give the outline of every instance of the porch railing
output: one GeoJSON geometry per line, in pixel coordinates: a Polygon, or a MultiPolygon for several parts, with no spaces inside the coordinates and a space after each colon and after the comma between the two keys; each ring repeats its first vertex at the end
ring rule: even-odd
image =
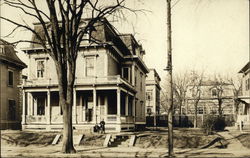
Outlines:
{"type": "MultiPolygon", "coordinates": [[[[122,83],[127,85],[128,86],[132,87],[132,84],[128,82],[122,78],[121,79],[120,75],[115,75],[117,76],[113,76],[95,77],[91,77],[77,78],[75,79],[75,83],[76,85],[87,84],[118,84],[122,84],[122,83]]],[[[58,84],[58,80],[56,79],[24,79],[23,82],[23,86],[43,86],[52,85],[56,85],[58,84]]]]}
{"type": "Polygon", "coordinates": [[[249,122],[250,120],[250,115],[238,115],[237,118],[237,122],[242,122],[240,121],[245,122],[249,122]]]}

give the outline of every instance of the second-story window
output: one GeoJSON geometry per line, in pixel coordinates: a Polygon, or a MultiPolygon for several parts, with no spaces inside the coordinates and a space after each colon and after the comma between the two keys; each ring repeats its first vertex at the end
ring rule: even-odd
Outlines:
{"type": "Polygon", "coordinates": [[[137,67],[135,67],[135,74],[134,72],[135,76],[135,86],[137,86],[137,67]]]}
{"type": "Polygon", "coordinates": [[[249,90],[250,88],[250,78],[248,78],[247,80],[246,78],[246,82],[245,80],[246,84],[245,86],[246,88],[244,89],[249,90]]]}
{"type": "Polygon", "coordinates": [[[153,100],[152,99],[152,92],[146,92],[146,99],[149,101],[153,100]]]}
{"type": "Polygon", "coordinates": [[[122,77],[127,80],[129,80],[129,68],[128,67],[124,67],[123,70],[122,77]]]}
{"type": "Polygon", "coordinates": [[[140,89],[142,92],[143,87],[142,89],[143,85],[142,86],[143,78],[143,73],[141,71],[140,76],[140,89]]]}
{"type": "Polygon", "coordinates": [[[45,74],[45,61],[43,60],[37,60],[37,78],[44,78],[45,74]]]}
{"type": "Polygon", "coordinates": [[[8,70],[8,86],[13,86],[14,84],[14,72],[12,70],[8,70]]]}
{"type": "Polygon", "coordinates": [[[86,76],[94,76],[94,57],[87,57],[86,60],[86,76]]]}

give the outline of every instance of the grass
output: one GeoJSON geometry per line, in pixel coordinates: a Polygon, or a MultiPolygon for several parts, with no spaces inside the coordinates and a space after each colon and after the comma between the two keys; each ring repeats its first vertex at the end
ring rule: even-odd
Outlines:
{"type": "MultiPolygon", "coordinates": [[[[179,148],[199,148],[207,144],[219,136],[217,135],[205,135],[201,129],[194,129],[181,128],[174,130],[174,140],[173,138],[174,143],[174,147],[179,148]]],[[[148,132],[148,134],[143,135],[137,139],[135,146],[146,148],[154,147],[155,148],[162,147],[166,148],[168,145],[168,135],[167,131],[155,132],[151,131],[153,132],[148,132]]]]}
{"type": "MultiPolygon", "coordinates": [[[[12,145],[26,146],[31,145],[50,145],[55,137],[59,132],[34,132],[18,131],[13,132],[3,132],[1,136],[2,142],[12,145]]],[[[179,128],[174,130],[174,147],[179,148],[199,148],[207,144],[217,137],[219,135],[205,135],[201,129],[183,128],[179,128]]],[[[162,147],[166,148],[168,144],[167,145],[168,139],[168,133],[166,128],[158,128],[157,132],[153,130],[134,132],[138,137],[136,141],[135,146],[143,148],[148,148],[152,147],[155,148],[162,147]]],[[[86,146],[102,146],[105,139],[105,135],[91,134],[86,134],[80,144],[86,146]]],[[[250,134],[249,137],[250,139],[250,134]]],[[[247,140],[246,141],[247,144],[247,140]]]]}
{"type": "Polygon", "coordinates": [[[245,133],[247,134],[242,134],[238,136],[237,135],[237,139],[242,143],[242,145],[250,149],[250,140],[249,142],[250,138],[250,133],[245,133]]]}
{"type": "Polygon", "coordinates": [[[18,132],[2,133],[1,136],[1,140],[5,141],[3,142],[5,143],[15,145],[25,146],[32,145],[47,145],[51,144],[53,140],[57,133],[53,132],[32,132],[20,131],[16,131],[18,132]]]}

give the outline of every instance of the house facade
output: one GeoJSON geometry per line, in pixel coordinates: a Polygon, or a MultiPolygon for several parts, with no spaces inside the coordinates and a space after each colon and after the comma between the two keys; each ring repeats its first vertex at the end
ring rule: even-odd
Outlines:
{"type": "Polygon", "coordinates": [[[246,128],[246,127],[250,128],[250,62],[249,62],[238,72],[242,74],[242,95],[238,97],[240,102],[241,102],[239,109],[239,111],[237,117],[237,122],[238,124],[242,121],[244,127],[242,128],[246,128]]]}
{"type": "MultiPolygon", "coordinates": [[[[197,113],[198,115],[211,114],[219,114],[218,111],[219,106],[218,99],[221,98],[222,100],[222,114],[227,115],[233,115],[234,113],[233,92],[233,85],[228,83],[219,83],[215,81],[209,80],[205,81],[204,80],[200,86],[200,88],[201,94],[199,100],[197,108],[197,113]],[[220,93],[222,94],[217,94],[220,93]]],[[[194,96],[193,92],[192,85],[190,85],[187,90],[187,94],[186,105],[182,111],[186,114],[194,114],[195,110],[194,103],[196,99],[194,96]]]]}
{"type": "Polygon", "coordinates": [[[161,89],[160,84],[161,79],[159,75],[155,69],[149,69],[149,72],[146,79],[146,106],[145,111],[147,119],[147,124],[149,125],[153,123],[154,126],[156,126],[157,119],[156,121],[157,116],[160,114],[160,93],[161,89]],[[153,117],[153,122],[152,120],[153,117]]]}
{"type": "Polygon", "coordinates": [[[0,40],[0,78],[1,82],[0,89],[0,95],[1,115],[1,119],[0,126],[1,124],[1,129],[20,129],[21,127],[21,108],[22,110],[21,104],[22,100],[20,90],[17,86],[21,84],[22,70],[22,69],[26,67],[26,66],[17,56],[13,46],[7,42],[1,39],[0,40]]]}
{"type": "MultiPolygon", "coordinates": [[[[106,121],[106,131],[121,131],[132,130],[141,126],[145,126],[145,80],[148,69],[143,60],[144,51],[132,35],[128,34],[121,35],[116,32],[108,21],[104,19],[95,26],[95,31],[91,32],[91,36],[100,41],[100,44],[91,44],[87,41],[82,41],[76,63],[76,75],[73,98],[73,108],[72,112],[73,118],[73,125],[75,129],[90,129],[102,120],[106,121]]],[[[22,129],[45,129],[49,130],[62,129],[62,109],[59,104],[58,84],[56,70],[53,61],[49,55],[45,53],[43,49],[37,45],[33,44],[30,48],[24,49],[29,57],[29,61],[28,66],[29,70],[27,79],[22,86],[23,92],[23,104],[22,129]]],[[[39,30],[42,26],[39,24],[35,24],[35,30],[39,30]]]]}

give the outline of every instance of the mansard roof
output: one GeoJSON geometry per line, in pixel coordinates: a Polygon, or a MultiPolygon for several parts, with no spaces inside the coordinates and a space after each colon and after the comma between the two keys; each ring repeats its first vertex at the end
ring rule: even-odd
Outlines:
{"type": "MultiPolygon", "coordinates": [[[[94,46],[107,45],[112,45],[116,47],[119,51],[123,53],[123,55],[130,55],[131,53],[129,49],[128,49],[126,45],[119,36],[114,27],[109,23],[107,19],[104,18],[100,20],[95,24],[93,31],[91,31],[91,36],[99,42],[96,44],[92,44],[88,47],[94,46]]],[[[42,25],[39,23],[34,23],[34,30],[39,34],[42,39],[46,40],[42,25]]],[[[40,47],[42,49],[40,45],[35,43],[31,43],[31,48],[36,49],[40,47]]],[[[36,35],[34,34],[33,33],[32,40],[34,42],[40,43],[36,35]]],[[[82,23],[86,23],[89,19],[82,19],[82,23]]],[[[49,23],[47,23],[48,27],[50,27],[49,23]]],[[[26,50],[32,50],[30,48],[26,50]]],[[[86,46],[87,45],[83,46],[86,47],[86,46]]]]}
{"type": "Polygon", "coordinates": [[[0,55],[0,61],[4,63],[12,65],[21,69],[28,67],[26,65],[26,64],[21,61],[16,54],[16,51],[14,50],[14,46],[9,43],[6,41],[2,39],[0,39],[0,46],[3,50],[2,54],[1,52],[0,55]]]}

